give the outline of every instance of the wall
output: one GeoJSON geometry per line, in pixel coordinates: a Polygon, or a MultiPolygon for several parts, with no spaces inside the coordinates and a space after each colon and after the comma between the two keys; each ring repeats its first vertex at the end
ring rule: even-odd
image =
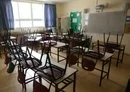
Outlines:
{"type": "MultiPolygon", "coordinates": [[[[70,3],[58,4],[57,4],[59,7],[60,8],[58,12],[57,10],[58,14],[58,16],[65,16],[69,15],[69,12],[74,11],[82,11],[87,8],[90,9],[91,14],[92,12],[96,12],[95,11],[96,2],[97,0],[75,0],[73,1],[68,2],[70,3]]],[[[109,3],[108,8],[104,9],[104,11],[112,11],[123,10],[124,8],[124,4],[125,4],[124,0],[98,0],[98,1],[99,4],[104,4],[108,3],[108,5],[109,3]]]]}
{"type": "MultiPolygon", "coordinates": [[[[97,11],[95,10],[96,2],[97,0],[73,0],[75,1],[70,1],[69,3],[59,4],[57,4],[57,17],[69,16],[69,13],[72,11],[79,11],[83,12],[84,9],[88,8],[90,11],[90,13],[93,13],[97,11]]],[[[108,3],[108,5],[109,3],[108,8],[107,8],[102,11],[106,12],[113,11],[117,11],[124,10],[125,8],[125,0],[98,0],[100,2],[97,3],[101,4],[105,4],[108,3]]],[[[123,44],[127,46],[126,47],[125,53],[126,53],[130,54],[130,43],[129,38],[130,40],[130,34],[125,34],[123,40],[123,44]]],[[[101,39],[99,40],[103,39],[102,36],[103,38],[102,34],[90,34],[93,35],[93,38],[94,40],[101,39]]],[[[110,38],[115,39],[116,39],[116,36],[113,36],[110,38]]]]}

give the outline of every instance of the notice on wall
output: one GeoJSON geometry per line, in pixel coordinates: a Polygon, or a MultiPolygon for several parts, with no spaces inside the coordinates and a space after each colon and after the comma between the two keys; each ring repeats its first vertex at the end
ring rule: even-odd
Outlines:
{"type": "Polygon", "coordinates": [[[77,18],[73,18],[72,22],[75,23],[77,23],[77,18]]]}

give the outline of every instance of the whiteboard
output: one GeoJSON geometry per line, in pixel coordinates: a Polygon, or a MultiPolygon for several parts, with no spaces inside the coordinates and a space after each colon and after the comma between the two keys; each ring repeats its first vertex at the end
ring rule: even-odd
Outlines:
{"type": "Polygon", "coordinates": [[[109,12],[97,13],[93,13],[89,15],[88,24],[88,32],[91,33],[108,33],[110,32],[112,34],[122,34],[124,32],[125,18],[125,12],[123,11],[117,11],[113,12],[109,12]]]}

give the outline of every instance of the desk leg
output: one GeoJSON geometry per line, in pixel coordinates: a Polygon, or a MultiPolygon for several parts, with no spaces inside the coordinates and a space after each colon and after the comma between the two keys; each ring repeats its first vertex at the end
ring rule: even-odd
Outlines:
{"type": "Polygon", "coordinates": [[[103,78],[104,66],[104,61],[102,61],[102,68],[100,78],[99,86],[101,86],[101,85],[103,78]]]}
{"type": "Polygon", "coordinates": [[[118,53],[117,62],[116,63],[116,67],[118,67],[118,63],[120,62],[120,56],[121,50],[119,50],[118,53]]]}
{"type": "Polygon", "coordinates": [[[42,79],[40,75],[38,75],[39,79],[39,81],[42,85],[42,79]]]}
{"type": "Polygon", "coordinates": [[[124,55],[125,47],[124,45],[122,54],[121,63],[123,62],[124,55]]]}
{"type": "Polygon", "coordinates": [[[58,84],[55,84],[55,92],[58,92],[58,84]]]}
{"type": "Polygon", "coordinates": [[[112,57],[111,56],[109,63],[108,70],[107,78],[108,80],[109,76],[111,64],[112,57]]]}
{"type": "Polygon", "coordinates": [[[50,48],[50,57],[51,55],[51,46],[50,48]]]}
{"type": "Polygon", "coordinates": [[[76,90],[76,71],[74,74],[73,86],[73,92],[76,92],[75,88],[76,90]]]}
{"type": "Polygon", "coordinates": [[[59,48],[57,48],[57,59],[59,63],[59,48]]]}

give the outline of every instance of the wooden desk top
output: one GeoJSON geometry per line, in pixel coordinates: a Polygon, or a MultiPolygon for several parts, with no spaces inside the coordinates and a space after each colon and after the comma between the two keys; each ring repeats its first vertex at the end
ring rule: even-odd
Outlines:
{"type": "MultiPolygon", "coordinates": [[[[99,60],[103,60],[104,61],[108,59],[113,56],[113,53],[111,53],[105,52],[105,55],[99,60]]],[[[95,51],[93,50],[88,50],[91,51],[95,51]]],[[[101,53],[103,54],[102,51],[101,53]]]]}
{"type": "Polygon", "coordinates": [[[56,48],[58,48],[66,46],[66,43],[60,42],[58,41],[56,45],[53,46],[56,48]]]}
{"type": "Polygon", "coordinates": [[[39,37],[34,38],[36,37],[32,38],[34,37],[30,38],[29,38],[26,40],[31,42],[32,40],[32,42],[35,41],[39,41],[43,38],[39,36],[39,37]]]}
{"type": "Polygon", "coordinates": [[[58,48],[66,46],[67,44],[62,42],[51,40],[47,40],[45,41],[40,41],[40,43],[53,42],[57,42],[55,43],[57,44],[52,47],[58,48]]]}
{"type": "Polygon", "coordinates": [[[104,56],[101,60],[106,60],[113,56],[113,54],[111,53],[106,52],[104,56]]]}
{"type": "Polygon", "coordinates": [[[30,37],[37,37],[42,35],[38,33],[39,34],[29,34],[23,36],[30,37]]]}
{"type": "MultiPolygon", "coordinates": [[[[103,41],[99,41],[100,46],[101,45],[104,45],[104,42],[103,41]]],[[[117,44],[118,43],[114,42],[111,41],[107,43],[117,44]]],[[[95,44],[96,46],[97,42],[96,40],[95,42],[92,43],[95,44]]],[[[123,44],[121,44],[121,46],[126,46],[123,44]]]]}
{"type": "Polygon", "coordinates": [[[12,36],[10,36],[11,41],[12,40],[16,40],[16,37],[12,36]]]}

